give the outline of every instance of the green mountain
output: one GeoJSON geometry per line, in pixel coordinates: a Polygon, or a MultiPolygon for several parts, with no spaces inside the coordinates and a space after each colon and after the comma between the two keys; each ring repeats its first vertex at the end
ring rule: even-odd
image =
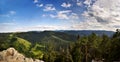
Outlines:
{"type": "Polygon", "coordinates": [[[15,46],[17,50],[22,51],[24,52],[29,51],[30,47],[31,47],[31,43],[28,41],[24,39],[17,37],[11,39],[11,41],[14,48],[15,46]]]}
{"type": "Polygon", "coordinates": [[[76,36],[74,35],[69,34],[61,32],[49,31],[45,31],[41,32],[27,32],[17,33],[16,35],[21,38],[23,38],[33,43],[38,42],[46,42],[54,40],[56,42],[65,42],[76,41],[76,36]]]}
{"type": "MultiPolygon", "coordinates": [[[[110,37],[115,33],[111,31],[104,31],[100,30],[102,31],[97,30],[99,31],[95,30],[80,30],[76,31],[72,30],[71,31],[67,30],[62,30],[60,31],[37,31],[23,32],[16,33],[16,36],[27,40],[33,43],[40,42],[47,42],[53,40],[56,42],[69,42],[74,41],[72,42],[76,41],[77,35],[83,36],[86,35],[86,36],[92,34],[92,33],[96,33],[98,36],[102,36],[104,34],[108,35],[110,37]]],[[[6,37],[7,39],[11,33],[0,33],[0,42],[1,42],[5,41],[6,37]]]]}
{"type": "Polygon", "coordinates": [[[110,37],[116,32],[111,31],[99,30],[62,30],[58,32],[63,32],[68,34],[77,35],[83,36],[86,35],[87,36],[93,33],[94,33],[99,36],[102,36],[104,34],[110,37]]]}

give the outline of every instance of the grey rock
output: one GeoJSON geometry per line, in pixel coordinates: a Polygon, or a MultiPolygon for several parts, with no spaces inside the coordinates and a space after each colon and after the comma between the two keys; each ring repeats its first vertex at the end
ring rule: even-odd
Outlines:
{"type": "Polygon", "coordinates": [[[36,59],[34,61],[32,58],[28,58],[21,54],[16,50],[13,48],[8,48],[8,49],[0,52],[0,62],[44,62],[44,61],[36,59]]]}

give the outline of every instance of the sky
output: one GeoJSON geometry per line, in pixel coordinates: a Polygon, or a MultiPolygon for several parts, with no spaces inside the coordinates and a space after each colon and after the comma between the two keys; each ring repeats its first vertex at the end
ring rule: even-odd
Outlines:
{"type": "Polygon", "coordinates": [[[52,30],[100,30],[115,31],[115,30],[120,28],[120,0],[0,0],[0,32],[16,32],[31,31],[35,31],[52,30]]]}

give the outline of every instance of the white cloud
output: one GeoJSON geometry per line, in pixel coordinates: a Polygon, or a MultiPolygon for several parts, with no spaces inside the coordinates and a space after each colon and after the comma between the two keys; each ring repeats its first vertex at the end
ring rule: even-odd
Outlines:
{"type": "Polygon", "coordinates": [[[67,27],[63,27],[58,25],[38,25],[34,26],[30,26],[26,27],[27,26],[24,27],[18,28],[14,31],[24,32],[23,31],[27,32],[26,31],[38,31],[51,30],[59,30],[61,27],[62,30],[66,28],[67,27]],[[26,29],[27,30],[25,30],[25,29],[26,29]]]}
{"type": "Polygon", "coordinates": [[[57,16],[52,14],[48,15],[52,18],[57,18],[57,16]]]}
{"type": "Polygon", "coordinates": [[[50,17],[55,18],[61,19],[65,19],[68,20],[69,18],[68,14],[72,11],[70,10],[64,10],[66,11],[61,11],[57,12],[57,15],[54,15],[50,14],[50,17]]]}
{"type": "Polygon", "coordinates": [[[15,23],[0,23],[0,25],[15,25],[15,23]]]}
{"type": "Polygon", "coordinates": [[[17,24],[13,22],[3,22],[5,23],[0,23],[1,28],[0,26],[1,31],[2,30],[4,29],[8,29],[12,26],[15,26],[17,24]]]}
{"type": "Polygon", "coordinates": [[[72,5],[69,3],[62,3],[62,5],[60,6],[67,8],[71,7],[72,5]]]}
{"type": "Polygon", "coordinates": [[[73,20],[78,19],[79,19],[79,16],[75,13],[70,13],[72,14],[68,17],[73,20]]]}
{"type": "Polygon", "coordinates": [[[79,1],[78,0],[76,4],[79,6],[82,6],[82,3],[79,1]]]}
{"type": "Polygon", "coordinates": [[[50,14],[50,17],[55,18],[61,19],[65,19],[68,20],[70,18],[66,15],[68,14],[63,13],[59,13],[58,11],[57,15],[50,14]]]}
{"type": "Polygon", "coordinates": [[[37,7],[43,7],[43,4],[36,4],[37,7]]]}
{"type": "Polygon", "coordinates": [[[70,10],[66,10],[62,11],[59,11],[59,13],[69,13],[73,11],[70,10]]]}
{"type": "Polygon", "coordinates": [[[22,26],[8,25],[0,25],[0,30],[1,28],[0,32],[21,32],[34,31],[38,31],[51,30],[61,30],[59,29],[64,30],[65,30],[69,27],[65,25],[64,24],[64,28],[63,25],[43,25],[29,26],[22,26]],[[15,26],[14,28],[12,27],[15,26]]]}
{"type": "Polygon", "coordinates": [[[74,20],[79,19],[79,17],[76,13],[72,13],[72,11],[70,10],[66,10],[62,11],[57,12],[57,14],[56,15],[50,14],[50,17],[59,19],[70,20],[74,20]]]}
{"type": "Polygon", "coordinates": [[[52,5],[54,4],[47,4],[43,10],[44,11],[53,11],[57,9],[52,5]]]}
{"type": "Polygon", "coordinates": [[[12,16],[16,14],[16,11],[8,11],[8,13],[6,14],[0,14],[0,17],[8,17],[12,16]]]}
{"type": "Polygon", "coordinates": [[[95,29],[100,29],[109,30],[113,30],[113,31],[118,28],[120,28],[120,0],[96,0],[94,4],[92,5],[90,5],[91,1],[92,0],[86,0],[85,2],[87,3],[85,4],[89,6],[88,11],[84,12],[84,16],[85,15],[89,18],[87,19],[91,19],[93,23],[94,22],[96,21],[96,23],[94,24],[90,23],[89,21],[87,24],[89,23],[91,24],[89,24],[90,28],[95,29]],[[99,28],[94,28],[96,27],[98,27],[98,26],[95,25],[99,25],[99,26],[99,28]],[[91,27],[95,27],[93,28],[91,27]],[[109,2],[111,3],[108,3],[109,2]]]}
{"type": "Polygon", "coordinates": [[[69,17],[64,13],[58,13],[57,16],[58,19],[69,19],[69,17]]]}
{"type": "Polygon", "coordinates": [[[88,7],[92,6],[90,5],[92,2],[92,0],[85,0],[84,3],[84,4],[88,5],[88,7]]]}
{"type": "Polygon", "coordinates": [[[81,22],[76,22],[75,24],[75,22],[71,25],[71,29],[74,30],[110,30],[114,31],[115,29],[110,26],[103,25],[100,23],[98,23],[96,19],[92,18],[88,19],[90,18],[86,19],[85,21],[81,22]]]}
{"type": "Polygon", "coordinates": [[[8,14],[0,14],[0,17],[10,17],[10,15],[8,14]]]}
{"type": "Polygon", "coordinates": [[[14,11],[9,11],[10,16],[11,15],[15,15],[17,13],[14,11]]]}
{"type": "Polygon", "coordinates": [[[13,28],[16,24],[17,23],[11,22],[6,22],[4,23],[0,23],[0,32],[10,32],[14,31],[13,28]]]}
{"type": "MultiPolygon", "coordinates": [[[[52,29],[55,29],[55,26],[31,26],[31,27],[24,27],[20,29],[20,30],[24,30],[26,28],[27,31],[31,31],[31,30],[52,30],[52,29]]],[[[19,30],[19,29],[18,30],[19,30]]]]}
{"type": "Polygon", "coordinates": [[[38,0],[34,0],[34,3],[38,3],[38,0]]]}
{"type": "Polygon", "coordinates": [[[27,26],[20,26],[15,23],[10,22],[8,23],[0,23],[0,32],[21,32],[34,31],[38,31],[51,30],[61,30],[59,29],[64,30],[67,28],[64,24],[64,28],[63,25],[41,25],[27,26]]]}
{"type": "Polygon", "coordinates": [[[42,17],[46,17],[48,15],[44,14],[43,13],[42,17]]]}

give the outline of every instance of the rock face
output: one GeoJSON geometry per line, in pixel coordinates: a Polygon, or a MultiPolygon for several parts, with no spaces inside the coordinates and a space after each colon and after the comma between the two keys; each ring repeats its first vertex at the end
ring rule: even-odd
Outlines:
{"type": "Polygon", "coordinates": [[[10,48],[1,52],[0,53],[0,62],[44,62],[44,61],[36,59],[34,60],[31,58],[27,58],[23,55],[19,53],[13,48],[10,48]]]}

